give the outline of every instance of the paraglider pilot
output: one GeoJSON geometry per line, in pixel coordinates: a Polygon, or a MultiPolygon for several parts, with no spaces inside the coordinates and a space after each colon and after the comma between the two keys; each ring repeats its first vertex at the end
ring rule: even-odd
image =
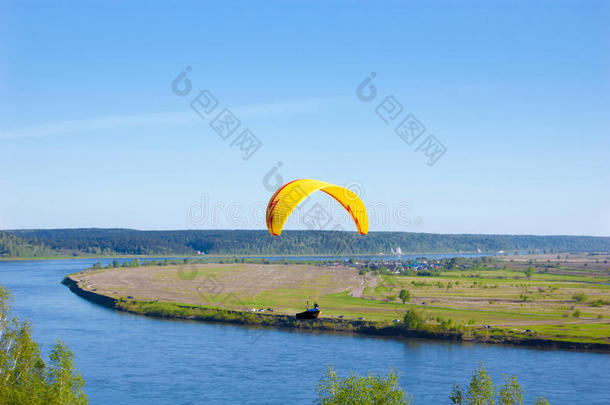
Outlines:
{"type": "Polygon", "coordinates": [[[306,310],[310,312],[315,311],[319,311],[319,307],[317,303],[317,302],[314,301],[314,307],[310,309],[309,307],[309,303],[307,300],[306,309],[306,310]]]}

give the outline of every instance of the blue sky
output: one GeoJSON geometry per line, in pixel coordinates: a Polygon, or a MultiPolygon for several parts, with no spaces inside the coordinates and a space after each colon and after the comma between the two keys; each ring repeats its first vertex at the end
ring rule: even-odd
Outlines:
{"type": "MultiPolygon", "coordinates": [[[[459,233],[565,234],[610,235],[610,4],[596,1],[358,2],[347,1],[305,2],[60,2],[2,1],[0,11],[0,229],[72,227],[125,227],[145,229],[265,228],[263,214],[275,176],[263,186],[263,178],[280,161],[279,179],[314,178],[348,186],[358,192],[373,211],[371,230],[459,233]],[[240,129],[225,141],[208,126],[213,116],[203,120],[190,107],[191,101],[206,88],[220,101],[217,111],[228,107],[241,122],[240,129]],[[410,146],[393,131],[397,123],[411,113],[426,127],[426,132],[410,146]],[[263,144],[247,161],[232,141],[247,127],[263,144]],[[403,105],[403,112],[388,125],[376,113],[376,107],[389,95],[403,105]],[[418,145],[433,134],[447,150],[432,167],[418,145]],[[365,103],[356,96],[356,87],[373,72],[377,98],[365,103]],[[171,82],[188,66],[192,91],[183,97],[172,93],[171,82]]],[[[323,227],[353,230],[345,214],[323,195],[306,202],[298,215],[303,216],[320,206],[334,219],[323,227]]],[[[286,228],[306,229],[298,219],[286,228]]]]}

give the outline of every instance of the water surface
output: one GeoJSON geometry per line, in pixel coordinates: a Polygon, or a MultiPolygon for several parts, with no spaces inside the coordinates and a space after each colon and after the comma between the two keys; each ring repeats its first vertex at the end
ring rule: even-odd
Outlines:
{"type": "Polygon", "coordinates": [[[547,397],[552,404],[610,404],[610,355],[477,344],[461,344],[414,339],[398,340],[337,334],[314,334],[289,330],[255,329],[232,325],[158,320],[118,312],[95,305],[75,295],[60,283],[65,275],[85,268],[98,261],[106,264],[112,260],[82,259],[72,260],[0,262],[0,283],[12,291],[14,298],[13,308],[16,315],[33,322],[35,339],[41,344],[45,357],[56,339],[64,340],[75,354],[75,362],[84,377],[91,404],[163,404],[230,403],[261,404],[311,403],[315,397],[315,384],[330,363],[343,375],[349,371],[384,373],[394,366],[401,374],[401,384],[414,398],[414,404],[447,404],[453,383],[467,384],[471,372],[483,361],[496,381],[500,381],[503,374],[515,374],[525,389],[527,402],[531,402],[534,394],[547,397]]]}

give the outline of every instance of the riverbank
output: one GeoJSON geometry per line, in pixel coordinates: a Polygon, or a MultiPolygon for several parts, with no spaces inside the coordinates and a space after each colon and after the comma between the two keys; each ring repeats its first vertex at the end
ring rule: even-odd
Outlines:
{"type": "Polygon", "coordinates": [[[583,351],[590,351],[610,353],[610,344],[593,342],[573,341],[557,338],[542,338],[536,335],[519,333],[498,329],[487,329],[479,330],[472,328],[440,331],[408,329],[401,322],[388,324],[387,322],[320,317],[316,320],[296,320],[292,315],[248,312],[181,303],[140,300],[122,297],[118,298],[98,292],[94,289],[84,286],[77,277],[71,275],[64,278],[62,282],[75,294],[89,301],[111,309],[145,316],[169,319],[180,319],[209,322],[223,322],[251,326],[289,328],[308,331],[338,332],[399,338],[423,338],[465,342],[503,344],[541,348],[583,351]]]}

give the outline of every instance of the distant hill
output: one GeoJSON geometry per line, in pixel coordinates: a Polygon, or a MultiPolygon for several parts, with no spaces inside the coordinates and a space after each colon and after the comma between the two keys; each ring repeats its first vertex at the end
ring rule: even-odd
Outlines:
{"type": "Polygon", "coordinates": [[[55,254],[52,250],[48,248],[43,244],[37,241],[34,236],[30,241],[6,232],[0,231],[0,257],[10,257],[14,258],[29,257],[36,257],[51,256],[55,254]]]}
{"type": "Polygon", "coordinates": [[[460,235],[398,232],[373,232],[365,237],[354,232],[322,231],[284,231],[280,237],[271,237],[266,230],[189,230],[167,231],[142,231],[127,229],[92,229],[9,230],[1,233],[16,238],[8,243],[13,248],[4,250],[13,254],[18,253],[50,251],[55,254],[122,255],[192,255],[198,250],[210,254],[251,254],[286,254],[366,254],[389,253],[398,247],[405,253],[433,253],[480,252],[493,253],[503,250],[507,252],[521,251],[562,252],[610,252],[610,237],[458,234],[460,235]]]}

